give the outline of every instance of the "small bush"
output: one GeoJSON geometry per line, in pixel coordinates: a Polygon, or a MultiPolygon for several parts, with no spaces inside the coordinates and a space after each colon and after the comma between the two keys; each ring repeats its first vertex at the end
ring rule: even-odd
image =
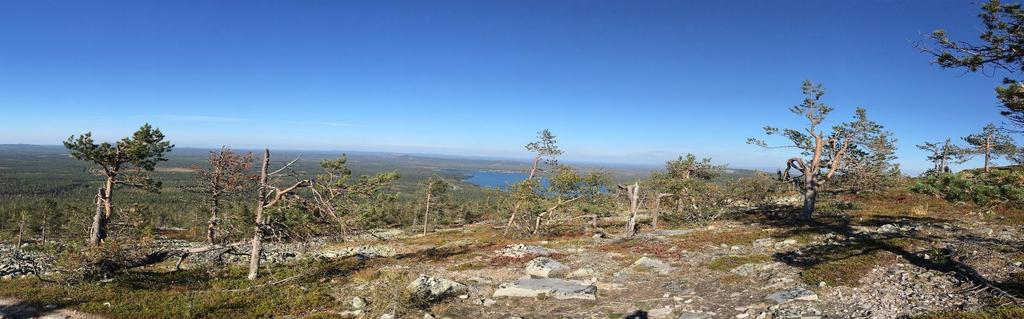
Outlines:
{"type": "Polygon", "coordinates": [[[958,173],[934,174],[922,178],[911,186],[911,190],[918,193],[927,194],[940,197],[952,202],[971,203],[983,206],[989,206],[1001,203],[1008,203],[1014,206],[1024,206],[1024,171],[1016,167],[994,169],[989,172],[971,170],[958,173]]]}

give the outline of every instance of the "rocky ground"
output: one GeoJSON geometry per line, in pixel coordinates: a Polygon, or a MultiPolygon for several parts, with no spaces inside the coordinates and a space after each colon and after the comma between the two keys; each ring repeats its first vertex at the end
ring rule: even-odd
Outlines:
{"type": "MultiPolygon", "coordinates": [[[[950,310],[970,310],[990,307],[1004,296],[995,287],[1005,288],[1021,270],[1021,235],[1018,227],[980,222],[965,223],[909,217],[888,217],[800,226],[775,225],[770,220],[738,218],[691,229],[648,231],[630,240],[578,235],[535,239],[504,236],[490,225],[479,225],[421,235],[408,235],[394,229],[340,243],[270,244],[267,259],[274,263],[290,263],[312,258],[328,260],[355,256],[367,264],[361,270],[333,283],[331,295],[341,305],[331,312],[339,317],[364,318],[443,318],[900,318],[950,310]],[[409,308],[408,299],[423,303],[409,308]]],[[[13,276],[30,275],[34,266],[23,260],[46,259],[9,246],[0,246],[0,266],[13,276]]],[[[200,256],[187,262],[185,267],[199,267],[216,256],[200,256]]],[[[0,315],[17,315],[11,306],[0,305],[0,315]]],[[[244,262],[244,256],[230,256],[226,262],[244,262]]]]}

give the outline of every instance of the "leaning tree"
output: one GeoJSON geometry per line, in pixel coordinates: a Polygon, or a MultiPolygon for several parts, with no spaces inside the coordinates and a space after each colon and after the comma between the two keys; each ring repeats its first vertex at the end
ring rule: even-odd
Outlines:
{"type": "Polygon", "coordinates": [[[993,157],[998,157],[1009,158],[1014,156],[1017,150],[1016,146],[1011,136],[999,130],[995,125],[990,123],[983,128],[981,132],[969,135],[962,138],[970,147],[965,149],[966,153],[970,155],[979,155],[984,157],[984,168],[985,172],[990,172],[990,163],[993,157]]]}
{"type": "Polygon", "coordinates": [[[516,197],[512,212],[507,223],[505,231],[507,233],[513,226],[523,203],[529,196],[525,196],[534,189],[541,186],[535,179],[537,173],[542,170],[540,166],[542,162],[552,166],[557,165],[557,157],[564,152],[558,147],[556,138],[547,128],[537,133],[537,140],[526,145],[525,148],[534,154],[529,173],[525,180],[510,187],[513,191],[514,197],[516,197]]]}
{"type": "Polygon", "coordinates": [[[72,135],[63,143],[73,158],[94,164],[92,171],[105,178],[105,184],[98,191],[96,202],[97,208],[92,225],[89,243],[94,246],[99,245],[106,239],[109,220],[113,213],[113,193],[117,185],[139,188],[149,191],[158,191],[162,183],[152,179],[148,173],[154,170],[157,164],[168,159],[164,156],[173,149],[173,145],[164,140],[165,136],[158,128],[145,124],[130,136],[112,144],[107,142],[97,144],[93,139],[91,131],[76,137],[72,135]]]}
{"type": "Polygon", "coordinates": [[[1003,3],[998,0],[990,0],[982,5],[982,11],[978,16],[984,24],[984,28],[979,36],[980,43],[951,40],[945,30],[936,30],[929,34],[930,45],[922,44],[916,45],[920,50],[933,56],[932,62],[942,68],[949,69],[963,69],[970,72],[981,72],[992,75],[1002,70],[1007,76],[1003,78],[1003,85],[995,87],[996,94],[1002,105],[1002,114],[1019,127],[1024,127],[1024,84],[1020,79],[1014,78],[1024,72],[1024,18],[1024,8],[1018,3],[1003,3]]]}
{"type": "MultiPolygon", "coordinates": [[[[549,177],[549,184],[547,188],[537,189],[531,189],[531,191],[540,191],[532,195],[538,198],[538,203],[544,203],[536,211],[534,225],[532,233],[535,235],[540,234],[542,223],[551,223],[555,215],[566,209],[578,211],[584,210],[586,206],[595,205],[600,195],[611,185],[611,177],[607,172],[596,170],[583,173],[571,166],[559,164],[554,167],[549,177]]],[[[569,216],[573,219],[587,216],[569,216]]]]}
{"type": "Polygon", "coordinates": [[[433,204],[436,211],[440,211],[437,204],[442,203],[446,203],[452,187],[449,183],[439,176],[433,176],[424,181],[425,205],[423,217],[423,234],[425,235],[429,230],[431,209],[433,204]]]}
{"type": "MultiPolygon", "coordinates": [[[[805,97],[803,102],[790,108],[790,112],[807,119],[808,123],[802,132],[796,129],[779,129],[768,125],[764,129],[767,135],[785,135],[794,145],[779,147],[798,148],[803,156],[793,157],[787,160],[783,178],[790,178],[790,170],[795,169],[802,173],[800,186],[803,192],[804,198],[801,219],[810,220],[815,209],[817,197],[825,185],[834,177],[838,170],[849,158],[848,153],[851,148],[862,147],[879,139],[883,131],[882,126],[868,119],[864,108],[857,108],[854,121],[840,124],[833,127],[831,132],[826,134],[820,127],[833,108],[820,101],[826,92],[822,85],[804,81],[802,90],[805,97]]],[[[746,142],[766,148],[777,148],[768,145],[764,140],[751,138],[746,142]]]]}
{"type": "Polygon", "coordinates": [[[311,188],[314,210],[323,213],[344,231],[346,227],[354,222],[361,227],[386,221],[381,219],[395,216],[390,210],[390,204],[396,200],[397,194],[393,191],[394,183],[401,176],[395,171],[382,172],[372,175],[362,175],[354,178],[347,164],[348,159],[345,154],[336,159],[323,160],[319,163],[324,172],[317,175],[311,188]]]}

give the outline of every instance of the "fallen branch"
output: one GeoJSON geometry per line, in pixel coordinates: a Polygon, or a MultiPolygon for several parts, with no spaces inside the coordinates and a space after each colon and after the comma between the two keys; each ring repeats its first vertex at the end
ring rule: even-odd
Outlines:
{"type": "Polygon", "coordinates": [[[104,259],[97,262],[83,272],[84,278],[96,278],[114,273],[119,271],[126,270],[153,265],[175,257],[180,258],[176,264],[176,269],[179,269],[180,265],[188,256],[222,249],[226,250],[230,250],[245,243],[246,242],[238,242],[226,245],[211,245],[191,248],[170,250],[160,250],[148,253],[140,257],[130,258],[123,260],[104,259]]]}

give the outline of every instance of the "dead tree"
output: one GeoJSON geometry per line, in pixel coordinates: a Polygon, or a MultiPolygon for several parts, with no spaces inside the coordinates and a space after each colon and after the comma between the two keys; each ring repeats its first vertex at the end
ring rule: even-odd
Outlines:
{"type": "Polygon", "coordinates": [[[263,156],[259,177],[257,205],[254,223],[254,233],[251,243],[251,248],[249,270],[247,278],[251,280],[257,279],[262,255],[262,246],[263,240],[269,230],[269,226],[265,218],[265,211],[270,208],[283,202],[286,196],[293,195],[295,191],[301,188],[311,186],[311,180],[300,180],[285,188],[279,188],[272,185],[270,178],[275,176],[288,168],[296,162],[301,156],[295,159],[276,171],[268,173],[270,157],[270,153],[269,149],[265,149],[263,156]]]}
{"type": "Polygon", "coordinates": [[[576,201],[584,197],[580,196],[565,200],[561,199],[563,198],[558,198],[557,203],[536,216],[534,228],[532,233],[535,235],[539,233],[540,225],[543,219],[547,216],[555,212],[559,208],[563,206],[576,201]]]}
{"type": "Polygon", "coordinates": [[[22,247],[20,246],[24,243],[24,239],[26,224],[26,214],[25,210],[21,210],[19,216],[19,229],[17,237],[17,241],[16,243],[18,247],[22,247]]]}
{"type": "Polygon", "coordinates": [[[636,234],[637,216],[642,201],[639,183],[636,182],[631,185],[618,185],[619,189],[624,191],[629,204],[628,209],[629,217],[626,224],[626,227],[622,236],[624,238],[631,238],[636,234]]]}
{"type": "Polygon", "coordinates": [[[431,203],[431,198],[433,193],[432,190],[435,182],[433,181],[428,183],[427,187],[425,208],[423,222],[423,234],[426,235],[428,231],[429,220],[429,216],[431,203]]]}
{"type": "Polygon", "coordinates": [[[174,249],[162,249],[132,257],[122,258],[104,258],[81,269],[81,275],[85,278],[99,278],[108,276],[122,270],[126,270],[153,265],[175,258],[179,259],[176,265],[176,269],[180,269],[180,265],[189,256],[218,250],[229,252],[244,244],[244,241],[225,245],[210,245],[192,248],[174,249]]]}
{"type": "Polygon", "coordinates": [[[206,241],[211,244],[216,243],[216,230],[219,219],[219,211],[220,203],[223,197],[244,189],[255,177],[249,172],[252,168],[254,156],[250,153],[244,154],[236,154],[229,148],[223,147],[218,151],[211,151],[209,157],[210,168],[193,166],[210,200],[210,213],[206,233],[206,241]]]}

